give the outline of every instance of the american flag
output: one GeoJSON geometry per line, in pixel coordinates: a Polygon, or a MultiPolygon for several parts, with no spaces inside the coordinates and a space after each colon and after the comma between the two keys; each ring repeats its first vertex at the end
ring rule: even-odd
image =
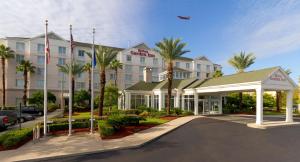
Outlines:
{"type": "Polygon", "coordinates": [[[50,62],[50,49],[48,35],[46,35],[46,45],[45,47],[46,59],[47,57],[46,62],[48,65],[50,62]]]}
{"type": "Polygon", "coordinates": [[[72,32],[70,36],[71,38],[70,42],[71,40],[71,52],[72,54],[75,46],[74,40],[73,42],[73,37],[72,32]]]}

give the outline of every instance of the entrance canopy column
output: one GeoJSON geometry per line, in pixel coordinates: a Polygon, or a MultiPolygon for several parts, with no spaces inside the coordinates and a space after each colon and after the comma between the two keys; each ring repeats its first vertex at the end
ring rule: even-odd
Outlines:
{"type": "Polygon", "coordinates": [[[293,91],[291,90],[287,91],[285,92],[287,92],[286,103],[286,122],[293,122],[293,91]]]}
{"type": "Polygon", "coordinates": [[[264,91],[261,86],[257,88],[256,89],[256,123],[257,125],[261,125],[263,122],[263,95],[264,91]]]}
{"type": "Polygon", "coordinates": [[[173,107],[179,108],[180,106],[180,94],[181,94],[180,90],[177,90],[175,100],[175,106],[173,107]]]}
{"type": "Polygon", "coordinates": [[[159,102],[158,100],[159,104],[159,108],[158,106],[159,111],[161,111],[164,105],[164,96],[162,95],[165,95],[161,92],[160,91],[158,96],[159,98],[159,102]]]}
{"type": "Polygon", "coordinates": [[[125,92],[125,109],[130,109],[131,107],[131,93],[127,92],[125,92]]]}
{"type": "Polygon", "coordinates": [[[195,90],[194,93],[194,115],[198,115],[199,114],[198,109],[198,94],[195,90]]]}

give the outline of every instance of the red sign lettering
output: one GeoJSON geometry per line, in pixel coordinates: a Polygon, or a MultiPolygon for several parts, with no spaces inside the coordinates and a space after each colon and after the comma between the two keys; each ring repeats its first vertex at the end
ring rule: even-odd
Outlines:
{"type": "Polygon", "coordinates": [[[146,50],[140,49],[137,50],[139,51],[131,51],[129,52],[133,55],[136,55],[150,57],[155,57],[155,55],[150,53],[146,50]]]}

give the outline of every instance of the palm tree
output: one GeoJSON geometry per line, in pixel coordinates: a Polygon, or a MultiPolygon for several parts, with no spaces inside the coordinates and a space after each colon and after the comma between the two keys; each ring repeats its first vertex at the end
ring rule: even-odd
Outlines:
{"type": "MultiPolygon", "coordinates": [[[[72,82],[71,80],[72,88],[72,101],[74,101],[75,84],[75,76],[81,74],[83,71],[84,73],[84,66],[80,64],[73,62],[71,66],[70,65],[70,64],[61,65],[57,65],[59,69],[59,71],[64,73],[69,74],[70,68],[70,66],[72,70],[71,74],[72,72],[72,82]]],[[[73,107],[73,102],[72,105],[73,107]]]]}
{"type": "Polygon", "coordinates": [[[117,86],[117,79],[118,73],[118,69],[122,69],[123,64],[118,60],[113,60],[110,65],[110,66],[115,72],[115,86],[117,86]]]}
{"type": "MultiPolygon", "coordinates": [[[[91,97],[91,85],[92,87],[91,82],[91,78],[92,68],[92,64],[91,63],[87,63],[83,66],[83,70],[87,72],[88,72],[88,92],[91,97]]],[[[89,105],[91,105],[91,100],[89,100],[89,105]]]]}
{"type": "Polygon", "coordinates": [[[106,81],[106,75],[105,70],[109,65],[115,58],[117,54],[117,51],[112,48],[110,48],[102,46],[98,46],[97,48],[96,46],[96,56],[97,64],[99,68],[100,83],[100,87],[99,104],[99,116],[101,116],[103,115],[103,111],[104,93],[106,81]]]}
{"type": "Polygon", "coordinates": [[[213,78],[217,78],[223,76],[223,72],[220,70],[216,70],[213,75],[213,78]]]}
{"type": "Polygon", "coordinates": [[[5,72],[5,60],[12,58],[14,58],[14,51],[4,45],[1,44],[0,47],[0,56],[2,68],[2,108],[3,110],[6,104],[5,103],[6,94],[5,83],[6,78],[4,77],[6,77],[5,72]]]}
{"type": "MultiPolygon", "coordinates": [[[[238,54],[236,54],[228,61],[230,65],[234,67],[238,73],[240,73],[244,72],[244,70],[253,64],[256,58],[253,53],[250,53],[246,54],[246,53],[242,51],[238,54]]],[[[242,109],[242,92],[239,92],[239,108],[242,109]]]]}
{"type": "Polygon", "coordinates": [[[173,75],[173,61],[178,58],[182,55],[190,51],[186,50],[183,49],[186,45],[186,43],[181,43],[181,40],[179,39],[175,39],[171,38],[169,39],[165,38],[160,42],[156,43],[156,47],[158,48],[154,49],[163,57],[166,62],[167,66],[167,74],[168,86],[167,105],[167,112],[168,116],[170,114],[171,102],[171,95],[173,75]]]}
{"type": "MultiPolygon", "coordinates": [[[[281,91],[276,91],[276,111],[279,112],[280,112],[281,103],[281,99],[282,95],[281,91]]],[[[290,75],[292,73],[290,69],[285,69],[287,70],[284,70],[287,75],[290,75]]]]}
{"type": "Polygon", "coordinates": [[[24,83],[24,87],[23,92],[24,92],[23,97],[23,104],[26,105],[27,105],[27,99],[28,83],[28,74],[30,73],[34,73],[36,67],[32,65],[32,63],[28,60],[22,60],[18,66],[16,67],[18,72],[23,72],[24,83]]]}

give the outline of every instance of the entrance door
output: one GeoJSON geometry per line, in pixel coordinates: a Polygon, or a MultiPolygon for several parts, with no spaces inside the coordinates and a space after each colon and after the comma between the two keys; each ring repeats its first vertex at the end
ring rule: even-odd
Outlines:
{"type": "Polygon", "coordinates": [[[204,114],[204,101],[203,100],[199,100],[198,103],[198,114],[204,114]]]}
{"type": "Polygon", "coordinates": [[[204,106],[203,104],[203,114],[209,114],[210,113],[210,109],[208,100],[206,99],[204,99],[203,102],[204,106]]]}

